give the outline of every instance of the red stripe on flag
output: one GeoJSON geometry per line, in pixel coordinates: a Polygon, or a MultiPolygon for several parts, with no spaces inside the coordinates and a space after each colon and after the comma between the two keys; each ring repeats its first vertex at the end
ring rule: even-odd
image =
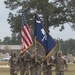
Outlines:
{"type": "MultiPolygon", "coordinates": [[[[23,34],[22,37],[22,38],[26,45],[29,46],[29,45],[25,37],[24,36],[23,34]]],[[[24,31],[25,30],[21,31],[24,32],[24,31]]]]}
{"type": "Polygon", "coordinates": [[[26,27],[28,30],[30,34],[30,30],[28,24],[27,23],[26,27]]]}
{"type": "Polygon", "coordinates": [[[26,32],[26,30],[24,29],[24,32],[30,44],[32,44],[32,41],[30,36],[30,30],[29,30],[28,25],[25,26],[27,30],[27,32],[26,32]],[[28,33],[27,32],[28,32],[28,33]]]}

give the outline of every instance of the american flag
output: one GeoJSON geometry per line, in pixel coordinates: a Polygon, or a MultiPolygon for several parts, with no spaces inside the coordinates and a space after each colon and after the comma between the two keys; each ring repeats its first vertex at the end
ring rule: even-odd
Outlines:
{"type": "Polygon", "coordinates": [[[27,23],[26,24],[27,21],[25,17],[24,11],[22,11],[22,21],[21,34],[21,52],[23,52],[27,49],[32,46],[33,42],[30,34],[30,30],[27,23]]]}

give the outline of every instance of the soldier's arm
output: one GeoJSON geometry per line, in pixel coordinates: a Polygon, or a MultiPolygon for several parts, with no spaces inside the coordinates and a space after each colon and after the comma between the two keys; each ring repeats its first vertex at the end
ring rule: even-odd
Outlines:
{"type": "Polygon", "coordinates": [[[64,62],[65,66],[67,72],[68,69],[68,65],[66,59],[64,59],[64,62]]]}
{"type": "Polygon", "coordinates": [[[42,63],[43,56],[39,54],[38,55],[36,58],[36,62],[40,64],[42,63]]]}
{"type": "Polygon", "coordinates": [[[18,66],[20,64],[21,58],[22,57],[18,56],[16,63],[18,66]]]}
{"type": "Polygon", "coordinates": [[[35,59],[35,62],[40,65],[41,63],[42,62],[37,59],[35,59]]]}
{"type": "Polygon", "coordinates": [[[54,67],[55,67],[57,62],[57,58],[56,57],[53,61],[54,67]]]}
{"type": "Polygon", "coordinates": [[[47,65],[50,66],[55,66],[55,63],[54,65],[53,60],[51,56],[48,61],[47,59],[47,65]]]}

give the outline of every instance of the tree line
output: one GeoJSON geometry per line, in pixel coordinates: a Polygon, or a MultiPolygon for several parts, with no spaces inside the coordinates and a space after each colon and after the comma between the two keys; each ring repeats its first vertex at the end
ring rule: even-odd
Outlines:
{"type": "MultiPolygon", "coordinates": [[[[59,39],[61,40],[55,39],[58,44],[58,45],[54,51],[55,52],[57,52],[59,49],[59,45],[60,47],[61,52],[62,51],[64,55],[71,54],[73,54],[74,56],[75,50],[75,39],[70,39],[63,41],[65,40],[59,39]]],[[[7,37],[9,36],[4,37],[4,38],[3,42],[0,38],[0,45],[20,45],[20,37],[16,37],[14,34],[12,37],[7,37]]],[[[33,46],[34,46],[34,45],[33,44],[33,46]]],[[[39,45],[39,47],[40,47],[40,46],[39,45]]]]}

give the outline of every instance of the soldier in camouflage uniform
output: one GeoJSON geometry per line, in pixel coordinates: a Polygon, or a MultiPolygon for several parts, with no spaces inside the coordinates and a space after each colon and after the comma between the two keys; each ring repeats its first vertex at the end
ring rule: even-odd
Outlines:
{"type": "Polygon", "coordinates": [[[54,59],[54,63],[56,64],[56,75],[64,75],[64,70],[65,72],[64,67],[65,66],[67,72],[68,66],[66,61],[63,57],[62,59],[62,52],[60,51],[58,51],[57,56],[58,57],[54,59]]]}
{"type": "Polygon", "coordinates": [[[36,69],[36,73],[37,75],[41,75],[41,70],[42,58],[43,58],[39,53],[38,55],[38,50],[37,48],[36,55],[36,61],[35,59],[36,63],[36,67],[37,65],[36,69]]]}
{"type": "Polygon", "coordinates": [[[37,53],[33,51],[32,55],[31,55],[30,68],[30,75],[36,75],[36,68],[37,66],[35,58],[36,54],[37,53]]]}
{"type": "Polygon", "coordinates": [[[48,75],[48,74],[47,71],[48,73],[47,62],[47,58],[43,60],[43,75],[48,75]]]}
{"type": "Polygon", "coordinates": [[[11,54],[11,57],[9,61],[10,70],[10,74],[13,75],[17,75],[18,70],[17,65],[17,60],[16,53],[12,53],[14,54],[11,54]]]}
{"type": "Polygon", "coordinates": [[[30,62],[31,56],[29,52],[28,53],[28,49],[25,54],[25,58],[24,59],[26,66],[25,67],[26,75],[29,75],[30,69],[30,62]]]}
{"type": "Polygon", "coordinates": [[[53,59],[50,55],[47,59],[47,70],[48,68],[47,73],[48,75],[52,75],[52,66],[54,66],[53,61],[53,59]]]}
{"type": "Polygon", "coordinates": [[[21,53],[18,58],[17,64],[19,68],[20,72],[21,75],[24,75],[25,73],[25,69],[26,65],[24,60],[25,56],[25,54],[23,53],[21,53]]]}

